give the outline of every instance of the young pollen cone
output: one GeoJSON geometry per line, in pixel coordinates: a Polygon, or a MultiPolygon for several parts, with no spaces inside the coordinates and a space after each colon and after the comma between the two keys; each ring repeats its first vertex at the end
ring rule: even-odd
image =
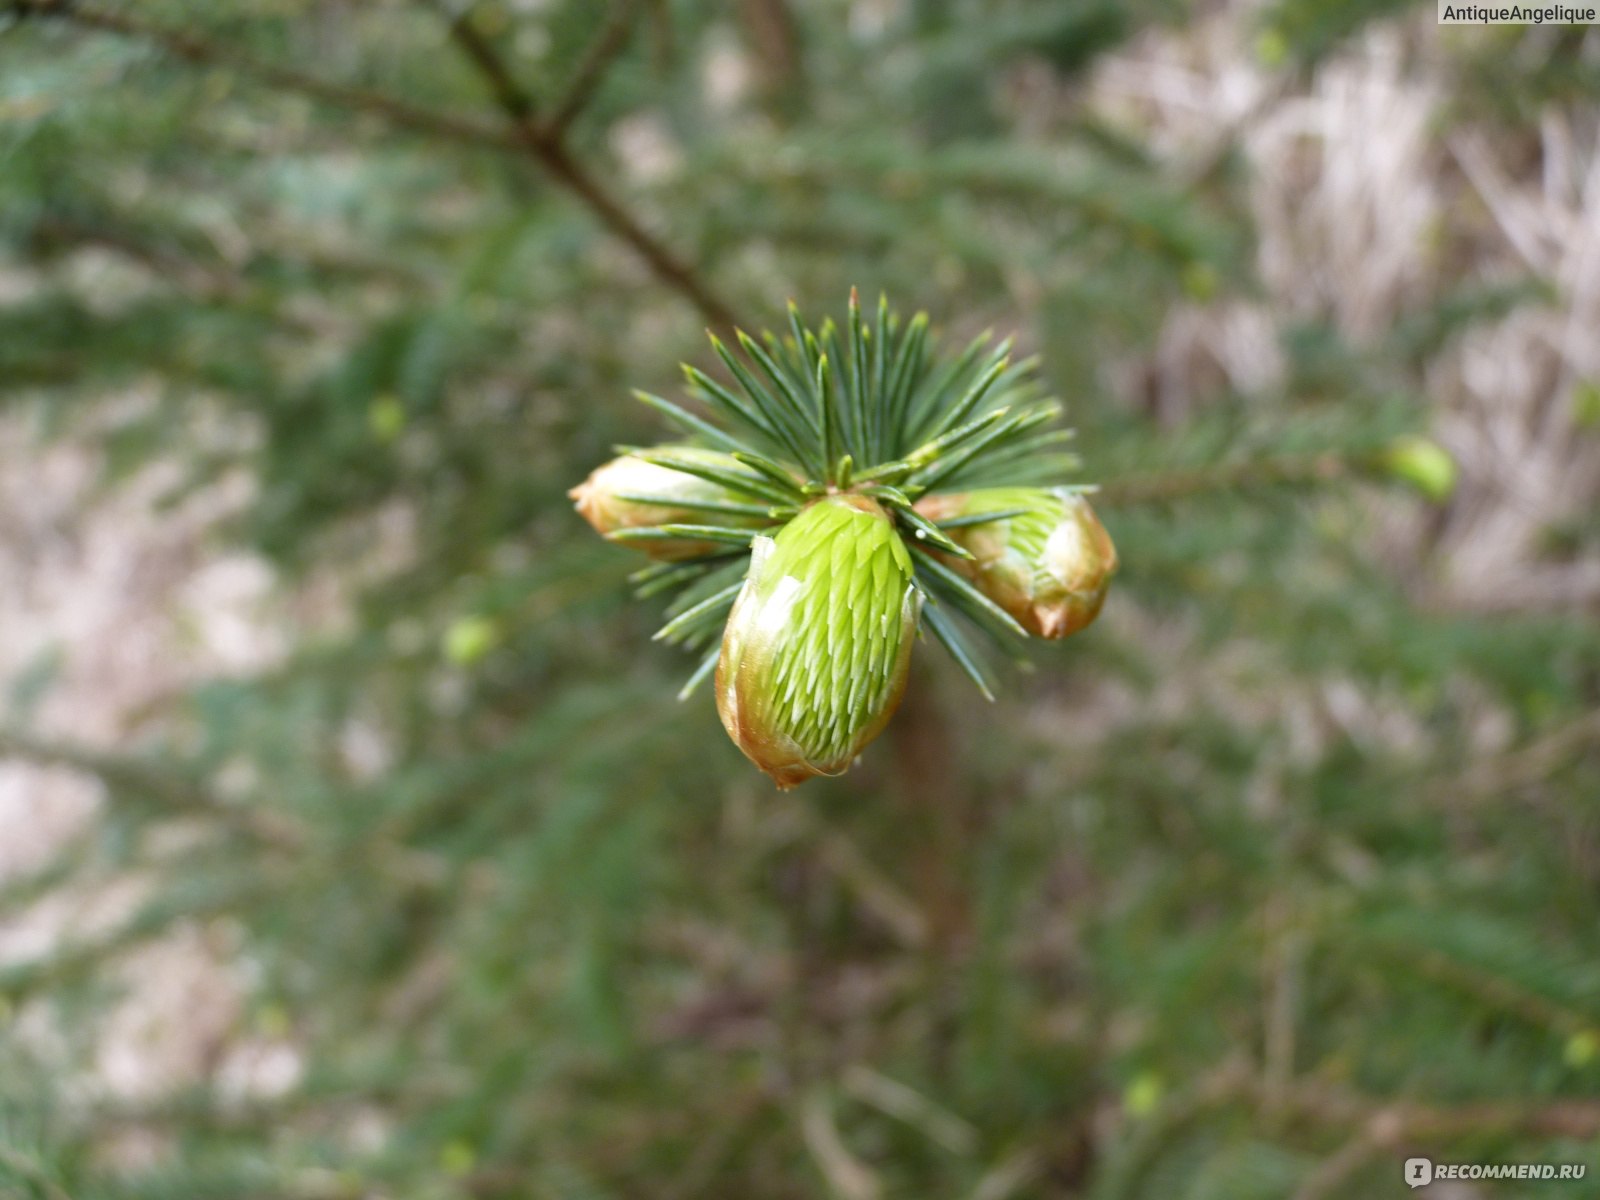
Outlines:
{"type": "Polygon", "coordinates": [[[1087,627],[1098,616],[1118,560],[1111,538],[1082,496],[1068,491],[1018,487],[1005,487],[926,497],[916,504],[917,511],[934,522],[1019,509],[1027,510],[1009,517],[947,529],[950,538],[974,555],[973,561],[961,561],[947,555],[944,559],[1033,634],[1048,639],[1064,638],[1087,627]]]}
{"type": "MultiPolygon", "coordinates": [[[[586,480],[568,491],[577,511],[596,531],[605,536],[621,530],[670,524],[713,524],[755,528],[767,523],[762,518],[718,512],[709,516],[702,504],[748,503],[748,498],[694,475],[651,463],[630,454],[613,459],[594,470],[586,480]],[[651,497],[653,502],[628,497],[651,497]]],[[[629,542],[653,558],[671,560],[694,558],[716,547],[711,542],[686,540],[662,540],[629,542]]],[[[694,446],[674,445],[661,447],[680,459],[741,472],[741,465],[726,453],[694,446]]]]}
{"type": "Polygon", "coordinates": [[[718,711],[729,734],[743,752],[784,790],[815,776],[841,774],[886,724],[902,697],[922,597],[913,584],[913,564],[887,513],[871,498],[847,494],[826,497],[811,504],[772,537],[756,537],[749,572],[727,621],[715,681],[718,711]]]}

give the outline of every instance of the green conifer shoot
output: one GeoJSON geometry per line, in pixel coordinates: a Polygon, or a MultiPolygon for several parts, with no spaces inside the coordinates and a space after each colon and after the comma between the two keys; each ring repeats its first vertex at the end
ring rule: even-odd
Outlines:
{"type": "Polygon", "coordinates": [[[682,696],[716,671],[719,713],[735,742],[782,787],[844,770],[888,721],[904,686],[913,631],[926,628],[991,699],[991,655],[1035,636],[1063,636],[1085,626],[1097,612],[1116,553],[1086,504],[1039,489],[1058,485],[1080,465],[1063,447],[1072,433],[1054,427],[1062,408],[1039,384],[1036,359],[1012,360],[1009,340],[991,348],[987,333],[953,356],[940,356],[925,313],[903,322],[882,298],[869,320],[852,291],[845,323],[808,327],[791,303],[786,334],[736,335],[737,351],[712,337],[728,383],[686,365],[689,388],[709,416],[650,393],[636,393],[693,441],[628,452],[572,492],[581,512],[610,540],[634,544],[661,560],[634,575],[640,595],[676,591],[658,638],[702,653],[682,696]],[[989,541],[1013,518],[1039,523],[1042,541],[1062,542],[1050,531],[1079,516],[1099,561],[1098,596],[1074,612],[1071,628],[1005,600],[968,546],[977,525],[991,525],[989,541]],[[945,493],[972,494],[1004,485],[1019,489],[1016,507],[941,505],[945,493]],[[645,467],[659,470],[638,489],[645,467]]]}

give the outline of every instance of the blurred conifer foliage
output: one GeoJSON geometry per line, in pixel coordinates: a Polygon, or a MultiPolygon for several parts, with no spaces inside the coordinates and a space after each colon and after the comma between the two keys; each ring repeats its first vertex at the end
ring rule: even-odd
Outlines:
{"type": "MultiPolygon", "coordinates": [[[[1456,471],[1430,440],[1432,365],[1481,322],[1562,299],[1534,274],[1486,283],[1465,270],[1359,343],[1315,303],[1280,315],[1278,376],[1172,411],[1137,384],[1171,310],[1260,298],[1247,175],[1226,126],[1207,159],[1184,165],[1081,100],[1105,56],[1199,18],[1186,4],[980,0],[234,0],[0,1],[0,404],[42,438],[76,438],[104,454],[106,489],[162,464],[174,500],[241,473],[253,490],[214,535],[267,558],[291,597],[288,650],[270,670],[207,679],[142,715],[116,746],[42,735],[28,713],[46,678],[10,680],[0,754],[88,773],[106,786],[103,814],[48,867],[3,881],[0,925],[117,879],[138,883],[116,916],[0,964],[0,1195],[48,1200],[561,1197],[1270,1198],[1399,1194],[1401,1160],[1593,1161],[1600,1134],[1599,634],[1570,606],[1512,606],[1490,617],[1414,603],[1456,471]],[[992,706],[931,653],[874,756],[846,776],[780,796],[727,743],[706,694],[675,703],[684,663],[648,638],[661,614],[628,598],[629,552],[591,537],[564,494],[618,444],[651,444],[668,432],[629,390],[680,397],[679,361],[714,371],[702,330],[781,328],[787,300],[837,313],[852,286],[928,313],[950,341],[1013,331],[1063,399],[1124,566],[1100,624],[1010,676],[992,706]],[[134,1098],[99,1086],[97,1068],[130,956],[181,931],[202,933],[240,993],[210,1062],[266,1046],[290,1065],[270,1086],[215,1069],[134,1098]],[[1395,525],[1425,527],[1393,555],[1395,525]]],[[[1553,29],[1506,52],[1461,43],[1454,101],[1438,117],[1515,136],[1551,104],[1584,111],[1597,94],[1593,37],[1553,29]]],[[[1288,92],[1399,5],[1287,0],[1258,12],[1259,56],[1288,92]]],[[[1552,555],[1593,548],[1578,528],[1552,555]]]]}

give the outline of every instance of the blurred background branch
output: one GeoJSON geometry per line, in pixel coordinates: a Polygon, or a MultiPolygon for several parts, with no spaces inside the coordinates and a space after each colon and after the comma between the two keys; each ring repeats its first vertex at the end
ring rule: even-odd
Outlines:
{"type": "Polygon", "coordinates": [[[509,119],[511,130],[505,134],[465,118],[438,114],[387,95],[325,81],[293,69],[253,59],[225,44],[70,0],[10,0],[17,17],[55,17],[90,28],[148,40],[187,61],[228,67],[271,87],[300,93],[331,105],[366,112],[415,131],[452,140],[522,150],[589,209],[602,224],[639,254],[656,278],[688,299],[715,327],[730,328],[734,322],[731,310],[707,288],[694,269],[666,248],[568,152],[561,133],[576,111],[544,127],[535,121],[531,102],[511,77],[493,47],[474,30],[468,10],[446,16],[452,36],[483,74],[497,103],[509,119]]]}

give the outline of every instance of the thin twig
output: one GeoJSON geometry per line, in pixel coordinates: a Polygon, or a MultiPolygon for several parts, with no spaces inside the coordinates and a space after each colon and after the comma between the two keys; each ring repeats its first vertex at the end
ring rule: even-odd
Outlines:
{"type": "Polygon", "coordinates": [[[1600,1135],[1600,1101],[1582,1097],[1541,1101],[1526,1099],[1441,1106],[1406,1100],[1368,1096],[1306,1076],[1284,1085],[1264,1078],[1243,1059],[1230,1059],[1202,1077],[1193,1088],[1176,1096],[1133,1132],[1133,1158],[1122,1170],[1129,1179],[1140,1176],[1161,1145],[1176,1130],[1206,1112],[1241,1103],[1263,1120],[1345,1132],[1347,1138],[1339,1149],[1304,1179],[1296,1200],[1311,1200],[1329,1194],[1375,1155],[1409,1147],[1491,1134],[1587,1140],[1600,1135]]]}
{"type": "Polygon", "coordinates": [[[1294,1200],[1320,1200],[1332,1194],[1348,1180],[1387,1148],[1384,1140],[1369,1127],[1359,1131],[1304,1179],[1294,1194],[1294,1200]]]}
{"type": "Polygon", "coordinates": [[[920,1131],[931,1141],[953,1154],[971,1155],[980,1143],[977,1131],[970,1123],[906,1084],[888,1077],[860,1063],[854,1063],[845,1069],[840,1081],[843,1091],[854,1098],[920,1131]]]}
{"type": "Polygon", "coordinates": [[[545,123],[543,129],[545,136],[554,141],[561,140],[572,123],[592,99],[605,73],[627,45],[632,34],[638,9],[638,0],[617,0],[606,24],[589,48],[575,71],[562,100],[545,123]]]}
{"type": "Polygon", "coordinates": [[[224,44],[191,33],[68,0],[9,0],[9,10],[19,17],[55,17],[86,28],[149,41],[184,61],[225,67],[276,90],[305,95],[329,105],[372,114],[398,126],[444,140],[518,154],[541,165],[558,184],[574,195],[615,235],[634,250],[658,279],[688,299],[713,326],[728,328],[734,324],[731,308],[712,292],[689,264],[675,256],[570,155],[563,142],[546,137],[532,115],[531,102],[515,83],[496,51],[463,19],[453,19],[451,31],[491,86],[495,101],[512,121],[509,129],[499,129],[470,118],[438,113],[379,92],[330,82],[304,72],[256,59],[224,44]]]}
{"type": "MultiPolygon", "coordinates": [[[[133,232],[57,216],[46,216],[38,220],[33,227],[34,236],[43,244],[101,246],[143,267],[156,279],[210,305],[235,307],[248,306],[257,297],[243,274],[221,270],[186,257],[165,247],[145,243],[133,232]]],[[[271,313],[272,320],[301,334],[317,334],[325,329],[324,322],[309,314],[285,311],[281,307],[271,313]]]]}
{"type": "MultiPolygon", "coordinates": [[[[0,728],[0,760],[13,759],[72,769],[97,777],[109,790],[131,792],[155,802],[166,815],[208,818],[278,850],[302,852],[313,847],[314,838],[303,824],[286,813],[227,803],[213,794],[201,780],[186,770],[141,756],[107,752],[68,742],[36,738],[24,732],[0,728]]],[[[445,875],[434,855],[416,849],[393,837],[366,838],[353,860],[372,862],[380,877],[408,890],[431,892],[445,885],[445,875]]]]}
{"type": "Polygon", "coordinates": [[[1267,910],[1265,1011],[1263,1017],[1263,1077],[1269,1090],[1287,1086],[1293,1075],[1297,1032],[1296,1027],[1304,952],[1304,937],[1296,926],[1294,913],[1287,898],[1280,892],[1273,897],[1267,910]]]}
{"type": "Polygon", "coordinates": [[[4,1166],[13,1174],[34,1185],[49,1200],[70,1200],[69,1194],[51,1179],[42,1166],[19,1152],[0,1146],[0,1165],[4,1166]]]}
{"type": "Polygon", "coordinates": [[[1465,770],[1433,786],[1429,793],[1440,800],[1458,800],[1462,795],[1502,798],[1515,791],[1542,782],[1600,744],[1600,710],[1585,715],[1544,734],[1535,740],[1498,755],[1472,759],[1465,770]]]}
{"type": "Polygon", "coordinates": [[[1188,470],[1176,470],[1109,481],[1099,485],[1096,495],[1099,500],[1113,505],[1168,502],[1207,492],[1232,491],[1258,486],[1328,483],[1346,477],[1363,465],[1361,459],[1325,453],[1312,455],[1263,459],[1188,470]]]}
{"type": "Polygon", "coordinates": [[[471,20],[470,4],[454,10],[443,0],[422,0],[446,22],[451,37],[489,85],[494,101],[510,119],[513,129],[520,140],[538,142],[543,141],[543,135],[536,125],[536,107],[531,96],[516,80],[503,60],[471,20]]]}
{"type": "Polygon", "coordinates": [[[19,731],[0,729],[0,759],[9,758],[72,769],[94,776],[112,790],[127,789],[157,801],[163,808],[176,814],[208,816],[282,849],[296,850],[304,847],[306,834],[299,824],[280,814],[232,806],[219,802],[196,780],[186,774],[141,757],[104,752],[87,747],[54,740],[40,739],[19,731]]]}
{"type": "Polygon", "coordinates": [[[674,255],[658,241],[575,160],[559,137],[551,137],[539,122],[531,96],[517,82],[503,58],[474,25],[467,10],[452,15],[441,0],[425,0],[449,21],[449,34],[486,81],[492,97],[507,118],[518,145],[564,187],[575,194],[613,233],[634,248],[656,276],[688,298],[715,327],[730,328],[735,324],[731,309],[711,292],[691,266],[674,255]]]}
{"type": "Polygon", "coordinates": [[[1186,191],[1197,190],[1212,183],[1238,147],[1245,133],[1268,113],[1276,109],[1291,89],[1294,79],[1293,74],[1285,73],[1263,87],[1241,112],[1237,113],[1220,129],[1214,130],[1206,145],[1186,161],[1178,164],[1179,185],[1186,191]]]}
{"type": "Polygon", "coordinates": [[[823,864],[851,890],[864,909],[874,917],[905,946],[923,947],[928,939],[928,927],[924,912],[865,856],[854,842],[834,829],[820,835],[819,857],[823,864]]]}
{"type": "Polygon", "coordinates": [[[1271,1088],[1259,1079],[1237,1080],[1246,1098],[1262,1110],[1317,1125],[1361,1128],[1379,1145],[1388,1146],[1490,1133],[1557,1138],[1589,1139],[1600,1133],[1600,1101],[1580,1097],[1539,1103],[1528,1099],[1438,1106],[1406,1101],[1391,1101],[1368,1097],[1314,1080],[1301,1080],[1287,1088],[1271,1088]]]}
{"type": "Polygon", "coordinates": [[[1036,1181],[1045,1168],[1046,1157],[1039,1148],[1024,1146],[1001,1159],[982,1176],[970,1194],[971,1200],[1008,1200],[1024,1187],[1036,1181]]]}
{"type": "Polygon", "coordinates": [[[160,897],[147,903],[108,932],[91,937],[58,938],[41,956],[0,966],[0,996],[14,1009],[34,995],[51,992],[95,976],[101,969],[139,947],[153,942],[179,923],[202,923],[217,917],[250,909],[267,901],[272,894],[269,884],[235,878],[224,888],[219,887],[198,898],[178,905],[160,897]]]}
{"type": "Polygon", "coordinates": [[[173,56],[192,63],[226,67],[273,89],[304,95],[332,106],[370,113],[400,127],[447,140],[509,150],[517,147],[507,132],[472,119],[438,113],[382,93],[323,80],[302,71],[255,59],[225,44],[124,14],[106,11],[67,0],[10,0],[9,8],[19,17],[54,17],[84,28],[152,42],[173,56]]]}
{"type": "Polygon", "coordinates": [[[801,1106],[800,1121],[804,1142],[820,1172],[833,1191],[846,1200],[878,1200],[883,1191],[881,1182],[873,1171],[852,1153],[846,1145],[835,1123],[827,1096],[822,1091],[815,1091],[805,1099],[801,1106]]]}
{"type": "Polygon", "coordinates": [[[33,225],[33,235],[41,244],[90,245],[109,250],[142,266],[158,277],[213,303],[239,303],[247,297],[248,287],[239,277],[210,268],[158,245],[148,244],[124,229],[58,215],[44,215],[33,225]]]}

